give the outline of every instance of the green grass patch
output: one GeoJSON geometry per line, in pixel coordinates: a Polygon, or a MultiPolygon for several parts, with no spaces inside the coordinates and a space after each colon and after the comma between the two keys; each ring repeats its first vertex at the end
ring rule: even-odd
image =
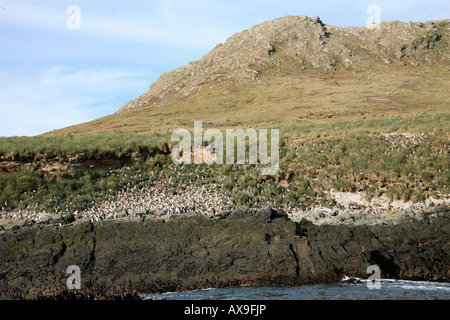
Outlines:
{"type": "Polygon", "coordinates": [[[22,209],[43,210],[52,212],[82,210],[127,188],[144,186],[154,180],[162,180],[166,193],[178,193],[190,185],[217,184],[217,191],[230,197],[236,206],[251,207],[305,207],[318,205],[333,206],[334,202],[325,195],[328,190],[351,192],[364,191],[369,198],[386,194],[391,200],[422,201],[431,196],[438,198],[442,194],[449,194],[450,178],[450,144],[448,132],[450,113],[402,118],[351,121],[317,124],[299,124],[280,127],[280,170],[275,176],[260,176],[260,165],[193,165],[174,165],[170,160],[170,134],[115,134],[0,138],[0,149],[4,161],[36,161],[50,158],[62,161],[83,161],[87,159],[120,158],[125,159],[120,169],[90,168],[77,172],[45,172],[37,168],[31,171],[0,172],[0,203],[4,210],[22,209]],[[132,156],[139,152],[140,162],[132,156]]]}

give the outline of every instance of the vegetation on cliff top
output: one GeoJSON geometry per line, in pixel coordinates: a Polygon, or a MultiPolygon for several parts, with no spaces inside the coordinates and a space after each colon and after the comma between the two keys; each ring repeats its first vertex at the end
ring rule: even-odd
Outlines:
{"type": "Polygon", "coordinates": [[[436,114],[401,118],[280,126],[280,170],[275,176],[261,176],[257,165],[189,165],[175,166],[171,161],[169,148],[175,144],[170,141],[170,135],[120,134],[23,137],[0,138],[0,190],[0,202],[5,211],[21,209],[46,210],[50,212],[72,211],[86,209],[95,203],[131,186],[143,186],[155,180],[164,181],[167,192],[178,192],[188,185],[218,184],[219,191],[231,197],[237,206],[250,207],[306,207],[318,205],[331,206],[336,205],[326,194],[331,189],[350,192],[363,191],[370,197],[386,194],[390,199],[418,202],[432,196],[436,198],[449,194],[450,176],[448,169],[450,161],[450,142],[448,134],[449,114],[436,114]]]}

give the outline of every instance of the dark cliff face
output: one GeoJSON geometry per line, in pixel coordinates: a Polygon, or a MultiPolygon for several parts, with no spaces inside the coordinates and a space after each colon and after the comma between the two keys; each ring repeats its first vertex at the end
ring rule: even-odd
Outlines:
{"type": "Polygon", "coordinates": [[[153,221],[143,218],[112,220],[92,223],[84,220],[76,221],[65,220],[60,224],[33,224],[12,230],[0,230],[0,296],[4,299],[18,298],[73,297],[67,290],[66,281],[69,276],[65,271],[69,265],[78,265],[81,271],[81,297],[124,297],[128,294],[193,289],[207,286],[214,287],[243,284],[261,285],[336,282],[345,276],[367,278],[366,267],[375,264],[380,266],[382,277],[428,280],[449,280],[449,227],[448,208],[441,208],[438,217],[414,221],[406,220],[391,226],[381,226],[315,225],[305,220],[296,223],[272,211],[233,213],[219,220],[203,217],[174,218],[168,221],[153,221]]]}

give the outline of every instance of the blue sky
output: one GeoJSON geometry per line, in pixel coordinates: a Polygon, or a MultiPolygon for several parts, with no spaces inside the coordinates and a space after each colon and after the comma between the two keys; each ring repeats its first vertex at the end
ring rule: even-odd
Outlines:
{"type": "Polygon", "coordinates": [[[365,25],[370,15],[366,10],[371,4],[379,7],[382,21],[399,20],[403,22],[437,20],[450,18],[450,0],[392,0],[388,1],[326,0],[165,0],[69,0],[40,1],[0,0],[0,136],[10,136],[35,135],[67,126],[95,119],[113,113],[124,104],[146,92],[150,84],[157,79],[162,72],[170,71],[193,60],[197,60],[232,35],[259,23],[286,15],[320,16],[324,23],[337,26],[356,26],[365,25]],[[73,11],[74,4],[79,11],[73,11]]]}

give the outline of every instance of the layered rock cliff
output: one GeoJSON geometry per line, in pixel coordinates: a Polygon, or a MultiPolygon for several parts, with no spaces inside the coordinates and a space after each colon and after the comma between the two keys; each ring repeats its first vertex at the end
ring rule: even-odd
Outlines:
{"type": "Polygon", "coordinates": [[[243,284],[264,285],[297,284],[339,282],[344,276],[367,278],[366,270],[369,265],[378,264],[384,278],[393,278],[448,281],[450,273],[449,246],[449,207],[435,209],[434,214],[420,219],[406,218],[394,225],[316,225],[307,220],[296,223],[288,219],[282,214],[269,209],[262,211],[236,211],[217,219],[202,217],[179,217],[174,219],[154,221],[143,216],[96,222],[66,218],[39,223],[28,222],[0,231],[0,297],[9,299],[22,298],[32,299],[39,298],[70,297],[74,292],[67,289],[66,281],[69,276],[66,271],[70,265],[77,265],[81,272],[81,289],[77,293],[84,298],[132,297],[138,293],[159,292],[243,284]]]}

